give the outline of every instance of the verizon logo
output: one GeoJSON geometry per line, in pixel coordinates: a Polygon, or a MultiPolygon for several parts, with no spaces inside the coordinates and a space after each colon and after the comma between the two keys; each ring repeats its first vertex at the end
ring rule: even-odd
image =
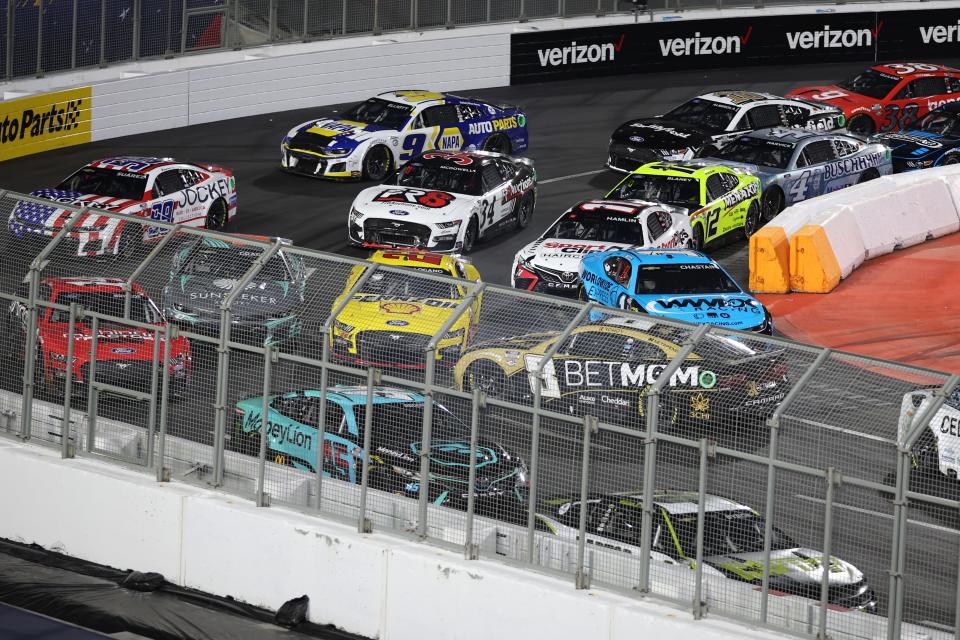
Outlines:
{"type": "Polygon", "coordinates": [[[831,29],[829,25],[824,25],[822,30],[814,31],[786,32],[789,49],[850,48],[872,46],[873,42],[882,26],[881,21],[875,29],[831,29]]]}
{"type": "Polygon", "coordinates": [[[695,32],[693,37],[681,38],[659,39],[659,45],[663,57],[678,56],[676,57],[695,55],[719,55],[740,53],[742,45],[747,43],[752,33],[752,26],[749,26],[744,36],[701,36],[700,32],[695,32]]]}
{"type": "Polygon", "coordinates": [[[937,43],[941,44],[948,43],[960,42],[960,20],[958,20],[958,24],[946,26],[942,25],[938,25],[923,27],[918,27],[924,44],[937,43]]]}
{"type": "Polygon", "coordinates": [[[568,46],[537,50],[541,67],[603,62],[615,60],[616,54],[620,52],[624,43],[625,35],[621,35],[618,43],[611,43],[584,45],[578,45],[575,40],[568,46]]]}

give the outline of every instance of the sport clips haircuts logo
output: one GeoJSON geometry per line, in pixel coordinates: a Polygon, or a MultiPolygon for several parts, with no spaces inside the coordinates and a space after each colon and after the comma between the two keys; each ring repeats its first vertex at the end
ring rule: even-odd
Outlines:
{"type": "Polygon", "coordinates": [[[617,42],[585,45],[572,41],[568,46],[539,49],[537,51],[541,67],[572,65],[613,61],[624,45],[625,34],[621,34],[617,42]]]}
{"type": "Polygon", "coordinates": [[[663,39],[658,40],[662,57],[677,57],[711,55],[739,54],[752,35],[753,27],[748,25],[746,32],[742,35],[718,36],[704,36],[697,30],[692,37],[683,37],[663,39]]]}

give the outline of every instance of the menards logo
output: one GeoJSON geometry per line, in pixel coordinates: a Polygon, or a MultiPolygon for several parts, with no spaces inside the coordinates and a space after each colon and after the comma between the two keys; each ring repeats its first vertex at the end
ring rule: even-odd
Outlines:
{"type": "Polygon", "coordinates": [[[747,44],[752,33],[752,26],[748,26],[745,35],[725,36],[704,36],[698,31],[694,33],[693,37],[660,39],[659,44],[663,57],[675,56],[736,54],[741,52],[741,47],[747,44]]]}
{"type": "Polygon", "coordinates": [[[850,48],[871,46],[883,25],[880,21],[874,29],[831,29],[830,25],[825,25],[821,30],[789,32],[786,33],[787,42],[790,49],[850,48]]]}

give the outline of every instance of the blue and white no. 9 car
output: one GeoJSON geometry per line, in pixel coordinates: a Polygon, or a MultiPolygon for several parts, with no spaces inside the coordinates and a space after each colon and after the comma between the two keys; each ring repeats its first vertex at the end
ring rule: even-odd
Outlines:
{"type": "Polygon", "coordinates": [[[334,118],[315,119],[296,126],[287,133],[281,144],[281,167],[288,171],[308,176],[335,179],[356,179],[383,180],[390,172],[423,152],[431,150],[485,150],[509,155],[527,150],[528,142],[525,114],[516,106],[491,104],[477,99],[421,90],[398,90],[380,94],[351,107],[334,118]]]}
{"type": "Polygon", "coordinates": [[[708,158],[693,161],[698,164],[721,165],[738,168],[758,177],[762,188],[761,210],[765,220],[770,220],[786,207],[800,201],[893,173],[890,149],[882,144],[865,142],[860,138],[836,132],[820,132],[778,127],[751,132],[734,140],[708,158]]]}
{"type": "Polygon", "coordinates": [[[773,324],[771,315],[759,301],[745,292],[720,265],[700,252],[691,250],[631,249],[589,253],[580,264],[580,272],[583,289],[581,296],[605,306],[635,311],[661,317],[698,324],[710,324],[729,329],[772,333],[773,324]]]}
{"type": "Polygon", "coordinates": [[[960,102],[952,102],[930,112],[909,128],[893,133],[886,133],[875,136],[870,140],[885,144],[892,148],[892,160],[895,173],[930,167],[960,163],[960,102]]]}

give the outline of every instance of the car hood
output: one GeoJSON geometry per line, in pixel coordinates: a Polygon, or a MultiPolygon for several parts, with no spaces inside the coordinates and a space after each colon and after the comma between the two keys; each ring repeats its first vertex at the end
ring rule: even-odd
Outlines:
{"type": "Polygon", "coordinates": [[[846,112],[848,109],[868,101],[878,102],[877,100],[853,93],[836,85],[823,85],[819,86],[812,86],[799,88],[788,93],[787,97],[799,98],[817,103],[830,105],[842,109],[846,112]],[[832,97],[828,99],[816,99],[812,96],[819,95],[829,91],[831,95],[844,94],[837,97],[832,97]]]}
{"type": "Polygon", "coordinates": [[[614,141],[626,145],[670,150],[702,146],[713,134],[708,130],[686,122],[667,120],[657,117],[639,119],[628,122],[618,128],[612,137],[614,141]]]}
{"type": "MultiPolygon", "coordinates": [[[[193,275],[175,275],[165,290],[164,303],[167,314],[177,317],[183,314],[173,306],[180,303],[188,314],[197,312],[207,315],[219,315],[220,305],[237,284],[237,280],[226,278],[219,279],[193,275]]],[[[234,301],[231,311],[232,315],[238,319],[261,316],[265,320],[283,313],[292,312],[301,300],[302,292],[296,284],[285,280],[279,281],[254,281],[247,285],[234,301]]]]}
{"type": "Polygon", "coordinates": [[[875,136],[872,140],[889,146],[894,157],[910,160],[922,160],[938,155],[948,148],[960,146],[960,138],[921,131],[902,131],[896,133],[892,133],[875,136]]]}
{"type": "MultiPolygon", "coordinates": [[[[480,439],[476,451],[476,465],[477,489],[479,493],[485,493],[497,483],[505,480],[519,472],[526,473],[526,466],[519,457],[511,454],[499,444],[489,440],[480,439]]],[[[430,472],[437,480],[464,483],[468,480],[470,460],[470,439],[440,439],[431,441],[430,452],[430,472]]],[[[407,461],[419,468],[421,442],[412,442],[402,451],[413,460],[407,461]]],[[[392,456],[383,456],[385,447],[381,445],[376,452],[387,460],[392,456]]],[[[514,488],[511,481],[509,489],[514,488]]]]}
{"type": "MultiPolygon", "coordinates": [[[[823,572],[822,552],[804,548],[771,551],[770,571],[771,581],[790,580],[798,583],[816,585],[821,583],[823,572]]],[[[732,555],[708,556],[704,558],[705,563],[747,581],[759,581],[763,574],[763,552],[755,552],[732,555]]],[[[831,557],[828,582],[832,586],[839,586],[855,584],[863,580],[863,574],[855,566],[835,557],[831,557]]]]}
{"type": "Polygon", "coordinates": [[[694,323],[705,323],[735,329],[750,329],[763,323],[766,315],[762,304],[747,294],[740,293],[718,294],[665,295],[635,295],[636,300],[648,314],[694,323]]]}
{"type": "MultiPolygon", "coordinates": [[[[102,322],[98,328],[96,360],[100,361],[111,360],[153,360],[154,332],[142,328],[102,322]]],[[[68,345],[69,327],[67,323],[58,323],[42,327],[40,334],[45,350],[66,354],[68,345]]],[[[75,357],[80,361],[90,360],[90,347],[93,336],[92,326],[86,323],[76,323],[74,331],[74,345],[75,357]]],[[[183,339],[176,339],[171,342],[171,352],[174,356],[183,351],[186,345],[183,339]]],[[[162,348],[163,338],[161,333],[160,343],[162,348]]]]}
{"type": "MultiPolygon", "coordinates": [[[[81,207],[92,207],[107,211],[131,213],[135,205],[139,205],[142,201],[100,196],[95,194],[86,194],[56,189],[42,189],[31,192],[32,196],[53,201],[59,204],[81,207]]],[[[14,207],[12,216],[16,218],[35,225],[54,226],[58,227],[63,225],[70,216],[71,211],[58,206],[46,206],[30,202],[18,202],[14,207]]],[[[77,226],[87,226],[92,219],[102,217],[92,213],[87,215],[86,219],[78,221],[77,226]]]]}
{"type": "Polygon", "coordinates": [[[330,119],[321,119],[302,124],[290,133],[287,142],[289,148],[315,152],[328,148],[352,150],[379,132],[395,132],[379,126],[346,120],[330,119]]]}
{"type": "Polygon", "coordinates": [[[363,190],[355,199],[353,207],[367,216],[389,219],[395,219],[399,222],[425,222],[463,219],[471,213],[479,197],[432,190],[399,187],[387,185],[380,185],[363,190]],[[378,200],[386,191],[390,191],[390,201],[378,200]],[[432,194],[431,199],[423,198],[425,192],[432,194]],[[442,206],[428,206],[443,202],[442,206]]]}
{"type": "Polygon", "coordinates": [[[416,333],[433,335],[461,302],[449,299],[408,297],[401,299],[395,296],[388,299],[376,294],[358,293],[349,301],[336,318],[339,323],[350,325],[359,330],[384,330],[399,333],[416,333]]]}
{"type": "Polygon", "coordinates": [[[610,242],[603,242],[590,240],[545,238],[530,243],[518,252],[519,257],[529,261],[538,266],[553,270],[572,273],[578,278],[578,272],[579,266],[584,256],[594,252],[628,248],[630,244],[610,242]]]}

